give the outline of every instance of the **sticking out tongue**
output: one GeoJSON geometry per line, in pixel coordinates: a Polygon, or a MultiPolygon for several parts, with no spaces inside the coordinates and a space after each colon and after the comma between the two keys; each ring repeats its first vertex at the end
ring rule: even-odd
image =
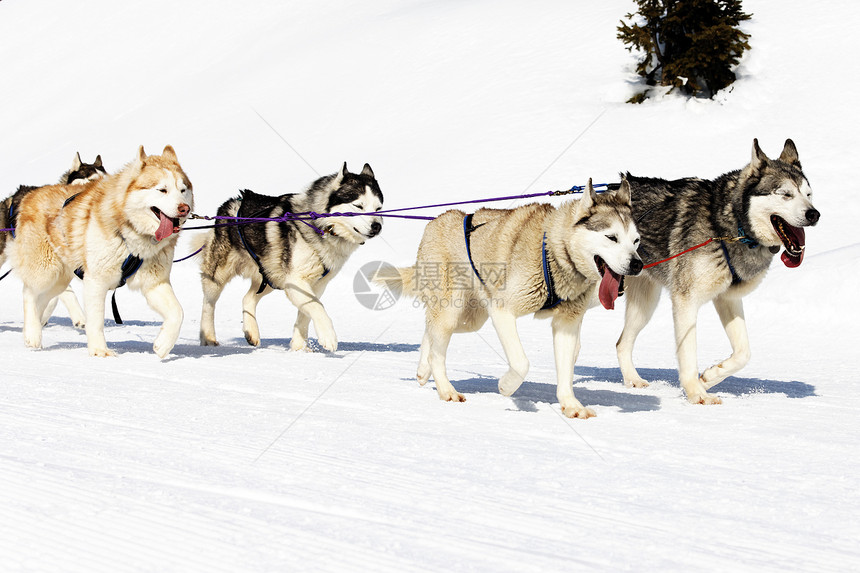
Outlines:
{"type": "Polygon", "coordinates": [[[785,249],[781,256],[781,260],[787,267],[792,268],[798,267],[802,262],[804,254],[805,240],[805,232],[804,228],[790,225],[778,216],[774,215],[771,220],[776,231],[782,242],[785,249]]]}
{"type": "Polygon", "coordinates": [[[180,231],[176,220],[167,217],[164,213],[159,211],[158,214],[160,218],[160,223],[158,228],[155,233],[155,237],[156,241],[160,241],[174,233],[180,231]]]}
{"type": "Polygon", "coordinates": [[[604,264],[603,267],[603,273],[598,292],[599,299],[604,308],[610,310],[614,310],[614,301],[618,298],[620,282],[621,277],[612,270],[609,266],[604,264]]]}
{"type": "MultiPolygon", "coordinates": [[[[785,249],[781,255],[782,262],[788,267],[791,268],[795,268],[799,266],[802,262],[804,254],[804,250],[802,250],[797,254],[791,254],[785,249]]],[[[804,229],[799,229],[802,234],[804,229]]]]}

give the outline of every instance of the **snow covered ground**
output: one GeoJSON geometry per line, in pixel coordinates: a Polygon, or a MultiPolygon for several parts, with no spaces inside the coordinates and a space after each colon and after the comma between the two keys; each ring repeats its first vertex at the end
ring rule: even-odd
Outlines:
{"type": "MultiPolygon", "coordinates": [[[[637,344],[636,363],[653,384],[647,390],[624,389],[613,352],[624,312],[595,309],[586,317],[574,391],[599,417],[586,421],[564,419],[557,408],[549,324],[524,318],[519,325],[533,369],[513,399],[497,394],[496,379],[506,368],[493,329],[453,338],[448,369],[466,404],[441,403],[433,387],[413,382],[424,313],[406,300],[385,311],[366,310],[353,295],[353,276],[369,261],[411,264],[424,225],[389,219],[381,236],[360,249],[323,298],[342,342],[336,354],[288,352],[294,309],[277,293],[259,307],[263,346],[249,348],[241,334],[241,280],[229,285],[220,302],[216,323],[222,347],[204,349],[197,344],[201,295],[194,261],[176,264],[173,281],[187,314],[178,346],[163,363],[150,350],[160,323],[139,294],[123,289],[117,295],[126,325],[105,324],[115,359],[90,359],[83,336],[60,309],[44,332],[44,350],[31,352],[22,345],[20,283],[13,275],[1,282],[0,349],[0,571],[483,571],[648,570],[848,571],[860,568],[857,317],[860,244],[852,233],[858,219],[856,96],[860,88],[847,24],[860,20],[860,3],[830,2],[826,11],[772,0],[746,0],[752,47],[730,92],[714,102],[668,97],[636,106],[622,103],[636,90],[632,58],[615,37],[615,27],[633,2],[489,1],[147,2],[12,0],[0,3],[0,189],[55,181],[78,150],[87,161],[101,153],[110,171],[121,167],[142,143],[153,153],[172,143],[195,186],[197,212],[207,214],[242,187],[273,194],[295,191],[347,160],[355,170],[370,161],[391,207],[565,188],[587,181],[615,181],[620,170],[663,177],[714,176],[747,163],[753,137],[773,156],[793,137],[822,215],[800,269],[775,268],[746,304],[754,358],[745,370],[717,387],[722,406],[694,406],[685,402],[676,377],[669,305],[664,301],[637,344]]],[[[711,307],[700,314],[700,368],[726,357],[730,349],[711,307]]]]}

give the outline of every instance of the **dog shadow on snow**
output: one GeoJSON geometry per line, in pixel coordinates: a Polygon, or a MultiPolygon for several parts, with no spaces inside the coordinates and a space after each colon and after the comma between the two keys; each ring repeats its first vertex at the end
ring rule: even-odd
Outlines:
{"type": "MultiPolygon", "coordinates": [[[[654,411],[660,409],[661,399],[645,389],[624,388],[619,368],[604,368],[584,366],[576,366],[574,390],[577,399],[587,405],[617,407],[622,412],[654,411]],[[617,383],[618,389],[593,389],[581,387],[581,382],[594,381],[617,383]]],[[[788,398],[808,398],[816,395],[814,385],[799,381],[784,381],[755,378],[731,377],[711,389],[713,393],[740,396],[755,394],[781,394],[788,398]]],[[[519,411],[536,412],[538,403],[557,403],[556,383],[540,383],[525,381],[511,398],[519,411]]],[[[498,394],[498,377],[476,375],[476,377],[463,380],[451,380],[457,390],[466,395],[485,393],[498,394]]],[[[676,369],[638,368],[639,372],[646,380],[665,383],[681,391],[676,369]]]]}

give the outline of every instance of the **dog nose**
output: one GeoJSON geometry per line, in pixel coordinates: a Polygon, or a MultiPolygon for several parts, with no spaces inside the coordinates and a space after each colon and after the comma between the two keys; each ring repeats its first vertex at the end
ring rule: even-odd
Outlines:
{"type": "Polygon", "coordinates": [[[633,259],[632,258],[628,268],[628,275],[637,275],[641,272],[643,268],[643,264],[641,260],[637,258],[633,259]]]}
{"type": "Polygon", "coordinates": [[[183,217],[188,215],[190,211],[190,206],[184,203],[183,203],[178,205],[177,210],[178,210],[178,214],[183,217]]]}
{"type": "Polygon", "coordinates": [[[807,220],[809,221],[811,225],[815,225],[818,221],[820,217],[820,212],[814,209],[807,210],[805,215],[807,220]]]}
{"type": "Polygon", "coordinates": [[[375,236],[380,233],[382,228],[382,224],[378,221],[374,221],[371,225],[370,229],[371,235],[371,236],[375,236]]]}

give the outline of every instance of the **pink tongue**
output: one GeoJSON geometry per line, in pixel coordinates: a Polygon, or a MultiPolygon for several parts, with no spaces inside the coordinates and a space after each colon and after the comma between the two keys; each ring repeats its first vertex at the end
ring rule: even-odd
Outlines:
{"type": "Polygon", "coordinates": [[[599,286],[598,296],[600,301],[604,308],[610,310],[614,310],[614,303],[618,296],[620,276],[614,273],[607,265],[599,286]]]}
{"type": "MultiPolygon", "coordinates": [[[[797,268],[802,262],[805,251],[801,250],[800,254],[796,256],[790,255],[785,249],[781,255],[782,262],[789,268],[797,268]]],[[[795,242],[802,247],[805,245],[805,230],[801,227],[792,227],[795,242]]]]}
{"type": "Polygon", "coordinates": [[[802,263],[804,252],[802,251],[799,256],[794,257],[790,255],[787,251],[783,251],[781,255],[781,259],[785,266],[790,268],[794,268],[798,267],[802,263]]]}
{"type": "Polygon", "coordinates": [[[155,240],[160,241],[169,236],[174,232],[174,225],[173,220],[165,216],[163,212],[160,212],[160,223],[158,228],[155,233],[155,240]]]}

